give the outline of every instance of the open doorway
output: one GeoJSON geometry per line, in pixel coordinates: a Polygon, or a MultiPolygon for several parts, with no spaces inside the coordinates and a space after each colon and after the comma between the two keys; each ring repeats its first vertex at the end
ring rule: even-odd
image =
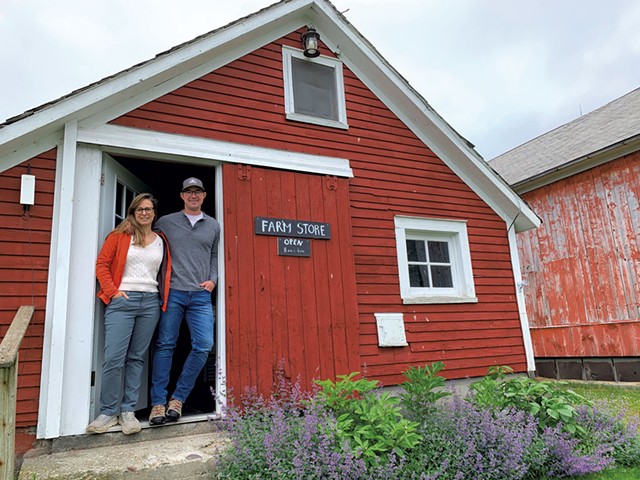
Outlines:
{"type": "MultiPolygon", "coordinates": [[[[103,203],[107,202],[106,208],[102,208],[101,223],[105,225],[105,235],[102,235],[101,241],[118,221],[118,207],[127,206],[127,192],[131,190],[129,196],[149,190],[158,200],[158,217],[181,210],[184,205],[179,195],[184,179],[193,176],[201,179],[207,192],[202,211],[215,218],[215,201],[216,197],[215,167],[136,158],[125,156],[105,155],[103,174],[105,181],[103,187],[114,195],[103,195],[103,203]]],[[[187,419],[195,415],[210,414],[216,410],[215,394],[217,373],[215,360],[219,342],[214,338],[214,349],[210,354],[208,360],[183,408],[183,418],[187,419]]],[[[189,331],[186,322],[183,322],[173,359],[171,375],[168,391],[172,391],[191,347],[189,331]]],[[[94,407],[99,404],[99,381],[102,359],[102,315],[99,307],[96,317],[96,327],[94,370],[96,372],[94,384],[94,407]]],[[[136,408],[137,417],[142,420],[147,418],[151,406],[148,393],[151,376],[152,343],[147,359],[147,363],[140,393],[140,399],[136,408]]],[[[217,287],[212,293],[212,302],[217,316],[217,287]]]]}

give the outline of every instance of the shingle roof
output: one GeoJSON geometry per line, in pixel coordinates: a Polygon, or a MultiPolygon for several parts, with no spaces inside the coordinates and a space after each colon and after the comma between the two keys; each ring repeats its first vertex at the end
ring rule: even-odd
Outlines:
{"type": "Polygon", "coordinates": [[[492,159],[488,163],[511,185],[516,185],[530,179],[559,169],[568,164],[584,159],[593,154],[640,135],[640,87],[629,93],[595,110],[492,159]]]}

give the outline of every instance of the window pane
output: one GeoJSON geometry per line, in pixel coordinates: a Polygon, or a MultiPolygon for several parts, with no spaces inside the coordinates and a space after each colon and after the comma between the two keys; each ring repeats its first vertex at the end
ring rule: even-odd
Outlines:
{"type": "Polygon", "coordinates": [[[292,57],[292,68],[294,107],[296,113],[308,115],[327,119],[338,120],[337,97],[335,74],[335,68],[292,57]]]}
{"type": "Polygon", "coordinates": [[[428,274],[428,267],[424,265],[409,265],[410,287],[428,287],[430,286],[428,274]]]}
{"type": "Polygon", "coordinates": [[[448,244],[447,242],[430,241],[428,242],[429,256],[429,261],[432,263],[450,263],[448,244]]]}
{"type": "Polygon", "coordinates": [[[417,240],[406,240],[407,251],[408,261],[413,262],[427,262],[426,255],[425,246],[425,242],[417,240]]]}
{"type": "Polygon", "coordinates": [[[123,211],[124,207],[123,209],[122,203],[124,195],[124,187],[121,183],[117,182],[116,184],[115,207],[115,214],[121,216],[122,216],[123,211]]]}
{"type": "Polygon", "coordinates": [[[431,270],[433,285],[436,288],[453,288],[452,272],[450,266],[435,266],[431,265],[431,270]]]}
{"type": "Polygon", "coordinates": [[[127,188],[126,191],[126,199],[124,207],[124,213],[123,217],[126,217],[127,213],[127,210],[126,210],[131,203],[134,197],[135,197],[135,193],[131,190],[127,188]]]}

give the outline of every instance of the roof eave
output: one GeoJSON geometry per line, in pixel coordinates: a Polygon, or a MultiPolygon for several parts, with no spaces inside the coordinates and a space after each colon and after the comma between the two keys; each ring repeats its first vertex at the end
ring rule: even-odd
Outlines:
{"type": "Polygon", "coordinates": [[[640,150],[640,134],[634,136],[613,144],[584,156],[578,158],[513,184],[512,187],[518,194],[523,194],[556,182],[628,155],[636,151],[640,150]]]}
{"type": "Polygon", "coordinates": [[[306,15],[314,3],[314,0],[293,0],[280,2],[249,16],[162,53],[151,59],[42,106],[28,111],[11,119],[0,128],[0,158],[11,154],[61,130],[67,122],[73,119],[79,122],[128,99],[171,78],[179,73],[196,67],[215,55],[221,56],[243,44],[249,44],[282,25],[300,26],[304,23],[306,15]]]}

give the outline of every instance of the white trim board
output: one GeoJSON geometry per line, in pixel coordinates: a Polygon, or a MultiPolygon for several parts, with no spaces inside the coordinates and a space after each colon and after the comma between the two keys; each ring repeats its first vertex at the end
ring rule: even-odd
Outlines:
{"type": "Polygon", "coordinates": [[[508,232],[508,236],[513,275],[516,288],[516,298],[524,345],[528,372],[535,372],[535,360],[529,323],[526,308],[524,291],[525,285],[523,281],[521,272],[518,249],[516,237],[516,233],[512,227],[508,232]]]}
{"type": "Polygon", "coordinates": [[[94,264],[97,251],[98,225],[99,188],[102,153],[95,147],[75,147],[75,124],[69,124],[65,134],[65,145],[58,150],[52,238],[50,253],[50,265],[56,265],[49,272],[43,351],[37,433],[38,438],[54,438],[65,435],[82,433],[88,422],[89,413],[92,342],[86,340],[92,338],[95,289],[95,270],[85,266],[94,264]]]}
{"type": "Polygon", "coordinates": [[[148,154],[155,158],[176,160],[176,158],[207,160],[246,164],[254,166],[275,168],[310,173],[323,174],[351,178],[353,173],[348,160],[341,158],[307,154],[201,138],[112,125],[105,125],[96,129],[88,130],[82,129],[78,131],[78,142],[103,146],[104,152],[135,155],[148,154]]]}

